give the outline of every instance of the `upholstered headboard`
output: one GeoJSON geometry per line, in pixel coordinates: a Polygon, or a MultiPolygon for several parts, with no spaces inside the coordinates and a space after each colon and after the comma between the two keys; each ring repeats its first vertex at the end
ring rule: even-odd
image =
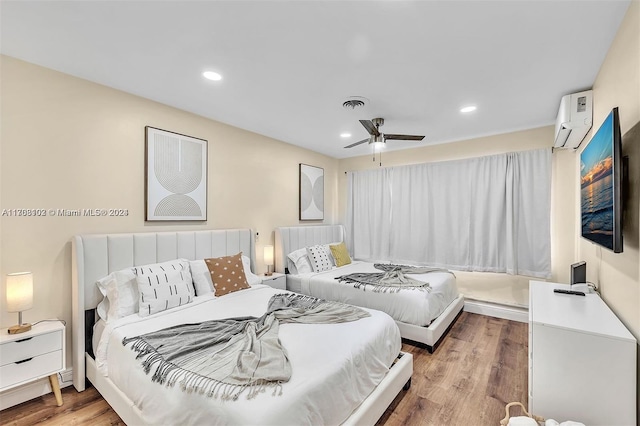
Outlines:
{"type": "Polygon", "coordinates": [[[96,281],[112,272],[129,267],[161,262],[181,258],[193,260],[236,254],[241,251],[251,259],[251,268],[255,271],[255,260],[254,237],[251,229],[229,229],[186,232],[174,232],[80,235],[72,238],[72,300],[73,366],[73,384],[79,391],[84,389],[85,371],[85,333],[94,324],[85,324],[85,311],[92,311],[103,298],[96,285],[96,281]]]}
{"type": "Polygon", "coordinates": [[[317,244],[326,244],[344,241],[345,231],[343,225],[319,225],[315,226],[279,227],[275,229],[275,268],[276,272],[285,273],[286,264],[286,256],[290,253],[298,249],[317,244]]]}

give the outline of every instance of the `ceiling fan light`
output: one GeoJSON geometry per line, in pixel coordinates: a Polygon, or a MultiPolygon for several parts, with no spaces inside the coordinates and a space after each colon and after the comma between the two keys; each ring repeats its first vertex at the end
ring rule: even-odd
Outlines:
{"type": "Polygon", "coordinates": [[[385,141],[382,133],[381,133],[377,135],[371,135],[369,144],[374,144],[379,143],[384,144],[385,141]]]}
{"type": "Polygon", "coordinates": [[[370,144],[373,145],[374,150],[380,150],[385,147],[385,142],[383,134],[380,133],[379,135],[372,135],[370,139],[370,144]]]}
{"type": "Polygon", "coordinates": [[[206,79],[214,81],[219,81],[223,78],[222,77],[219,73],[211,71],[207,71],[203,72],[203,75],[206,79]]]}
{"type": "Polygon", "coordinates": [[[474,105],[471,105],[463,107],[460,110],[461,113],[467,113],[475,111],[478,108],[474,105]]]}

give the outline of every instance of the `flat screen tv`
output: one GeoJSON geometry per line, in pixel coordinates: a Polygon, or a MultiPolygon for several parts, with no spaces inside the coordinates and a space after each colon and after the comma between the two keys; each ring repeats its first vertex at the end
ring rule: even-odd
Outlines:
{"type": "Polygon", "coordinates": [[[618,113],[618,109],[614,108],[603,122],[581,154],[580,174],[581,178],[581,233],[583,237],[616,253],[620,253],[623,249],[622,238],[622,144],[618,113]]]}

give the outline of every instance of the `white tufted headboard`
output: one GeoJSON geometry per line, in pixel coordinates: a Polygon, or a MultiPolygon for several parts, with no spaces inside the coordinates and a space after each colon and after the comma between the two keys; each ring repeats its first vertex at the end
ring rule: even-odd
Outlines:
{"type": "Polygon", "coordinates": [[[93,325],[85,320],[85,311],[92,311],[103,298],[96,285],[96,281],[112,272],[130,267],[182,258],[193,260],[236,254],[241,251],[251,258],[251,268],[255,271],[255,260],[254,237],[251,229],[229,229],[186,232],[173,232],[79,235],[72,238],[72,311],[73,383],[78,391],[83,390],[85,385],[85,341],[90,335],[93,325]]]}
{"type": "Polygon", "coordinates": [[[275,229],[275,271],[281,273],[285,273],[286,264],[286,256],[293,251],[298,249],[317,244],[324,244],[340,242],[344,241],[345,231],[343,225],[319,225],[315,226],[279,227],[275,229]]]}

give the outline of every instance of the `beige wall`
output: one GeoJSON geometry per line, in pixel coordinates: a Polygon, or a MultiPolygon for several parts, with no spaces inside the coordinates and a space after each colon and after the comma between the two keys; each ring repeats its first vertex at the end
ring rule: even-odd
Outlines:
{"type": "MultiPolygon", "coordinates": [[[[623,253],[615,254],[606,249],[602,249],[579,237],[577,246],[580,258],[587,262],[588,280],[598,283],[603,298],[640,342],[640,252],[639,248],[640,232],[640,60],[640,1],[634,0],[631,4],[597,76],[593,87],[594,93],[594,132],[613,107],[619,107],[620,126],[623,137],[623,156],[629,156],[629,196],[624,207],[623,230],[623,253]],[[635,135],[631,140],[624,138],[632,128],[635,135]]],[[[640,422],[640,357],[638,357],[637,372],[637,418],[640,422]]]]}
{"type": "MultiPolygon", "coordinates": [[[[453,143],[427,146],[408,150],[385,152],[383,158],[383,167],[467,158],[548,147],[553,146],[554,126],[546,126],[539,128],[467,140],[453,143]]],[[[552,244],[552,281],[569,282],[569,266],[575,259],[574,226],[576,214],[572,196],[576,180],[573,164],[574,156],[572,152],[564,150],[556,150],[552,157],[552,211],[551,222],[552,244]]],[[[528,277],[503,274],[458,272],[457,281],[460,289],[465,295],[474,298],[508,304],[528,305],[528,277]]],[[[371,155],[340,160],[338,169],[339,197],[339,219],[344,222],[346,206],[346,177],[344,172],[378,167],[378,163],[372,162],[371,155]]]]}
{"type": "MultiPolygon", "coordinates": [[[[629,155],[630,183],[631,194],[625,207],[625,227],[623,231],[623,253],[615,254],[606,249],[602,249],[579,237],[578,247],[579,257],[587,262],[588,279],[599,284],[604,299],[637,338],[640,339],[640,254],[638,244],[638,211],[640,207],[640,192],[638,188],[640,184],[640,139],[636,138],[633,145],[627,144],[623,145],[623,155],[629,155]],[[628,223],[630,219],[636,223],[628,223]]],[[[635,0],[630,6],[594,83],[594,125],[592,132],[596,130],[613,107],[619,107],[621,132],[623,136],[640,121],[640,2],[635,0]]],[[[577,168],[579,158],[575,158],[577,168]]]]}
{"type": "MultiPolygon", "coordinates": [[[[258,272],[264,271],[261,247],[273,241],[273,229],[278,225],[298,225],[298,162],[325,168],[325,223],[333,223],[337,215],[337,160],[300,148],[93,83],[7,57],[3,56],[0,70],[2,93],[0,180],[1,209],[26,208],[120,208],[129,210],[128,217],[0,217],[0,236],[2,255],[0,274],[29,270],[34,272],[34,308],[24,313],[26,322],[55,317],[71,321],[71,267],[70,238],[76,234],[250,227],[261,234],[257,247],[258,272]],[[188,223],[144,223],[144,129],[146,124],[208,140],[209,165],[208,221],[188,223]]],[[[17,323],[17,314],[10,314],[0,309],[1,326],[5,327],[17,323]]],[[[0,300],[5,303],[5,283],[2,279],[0,300]]]]}

